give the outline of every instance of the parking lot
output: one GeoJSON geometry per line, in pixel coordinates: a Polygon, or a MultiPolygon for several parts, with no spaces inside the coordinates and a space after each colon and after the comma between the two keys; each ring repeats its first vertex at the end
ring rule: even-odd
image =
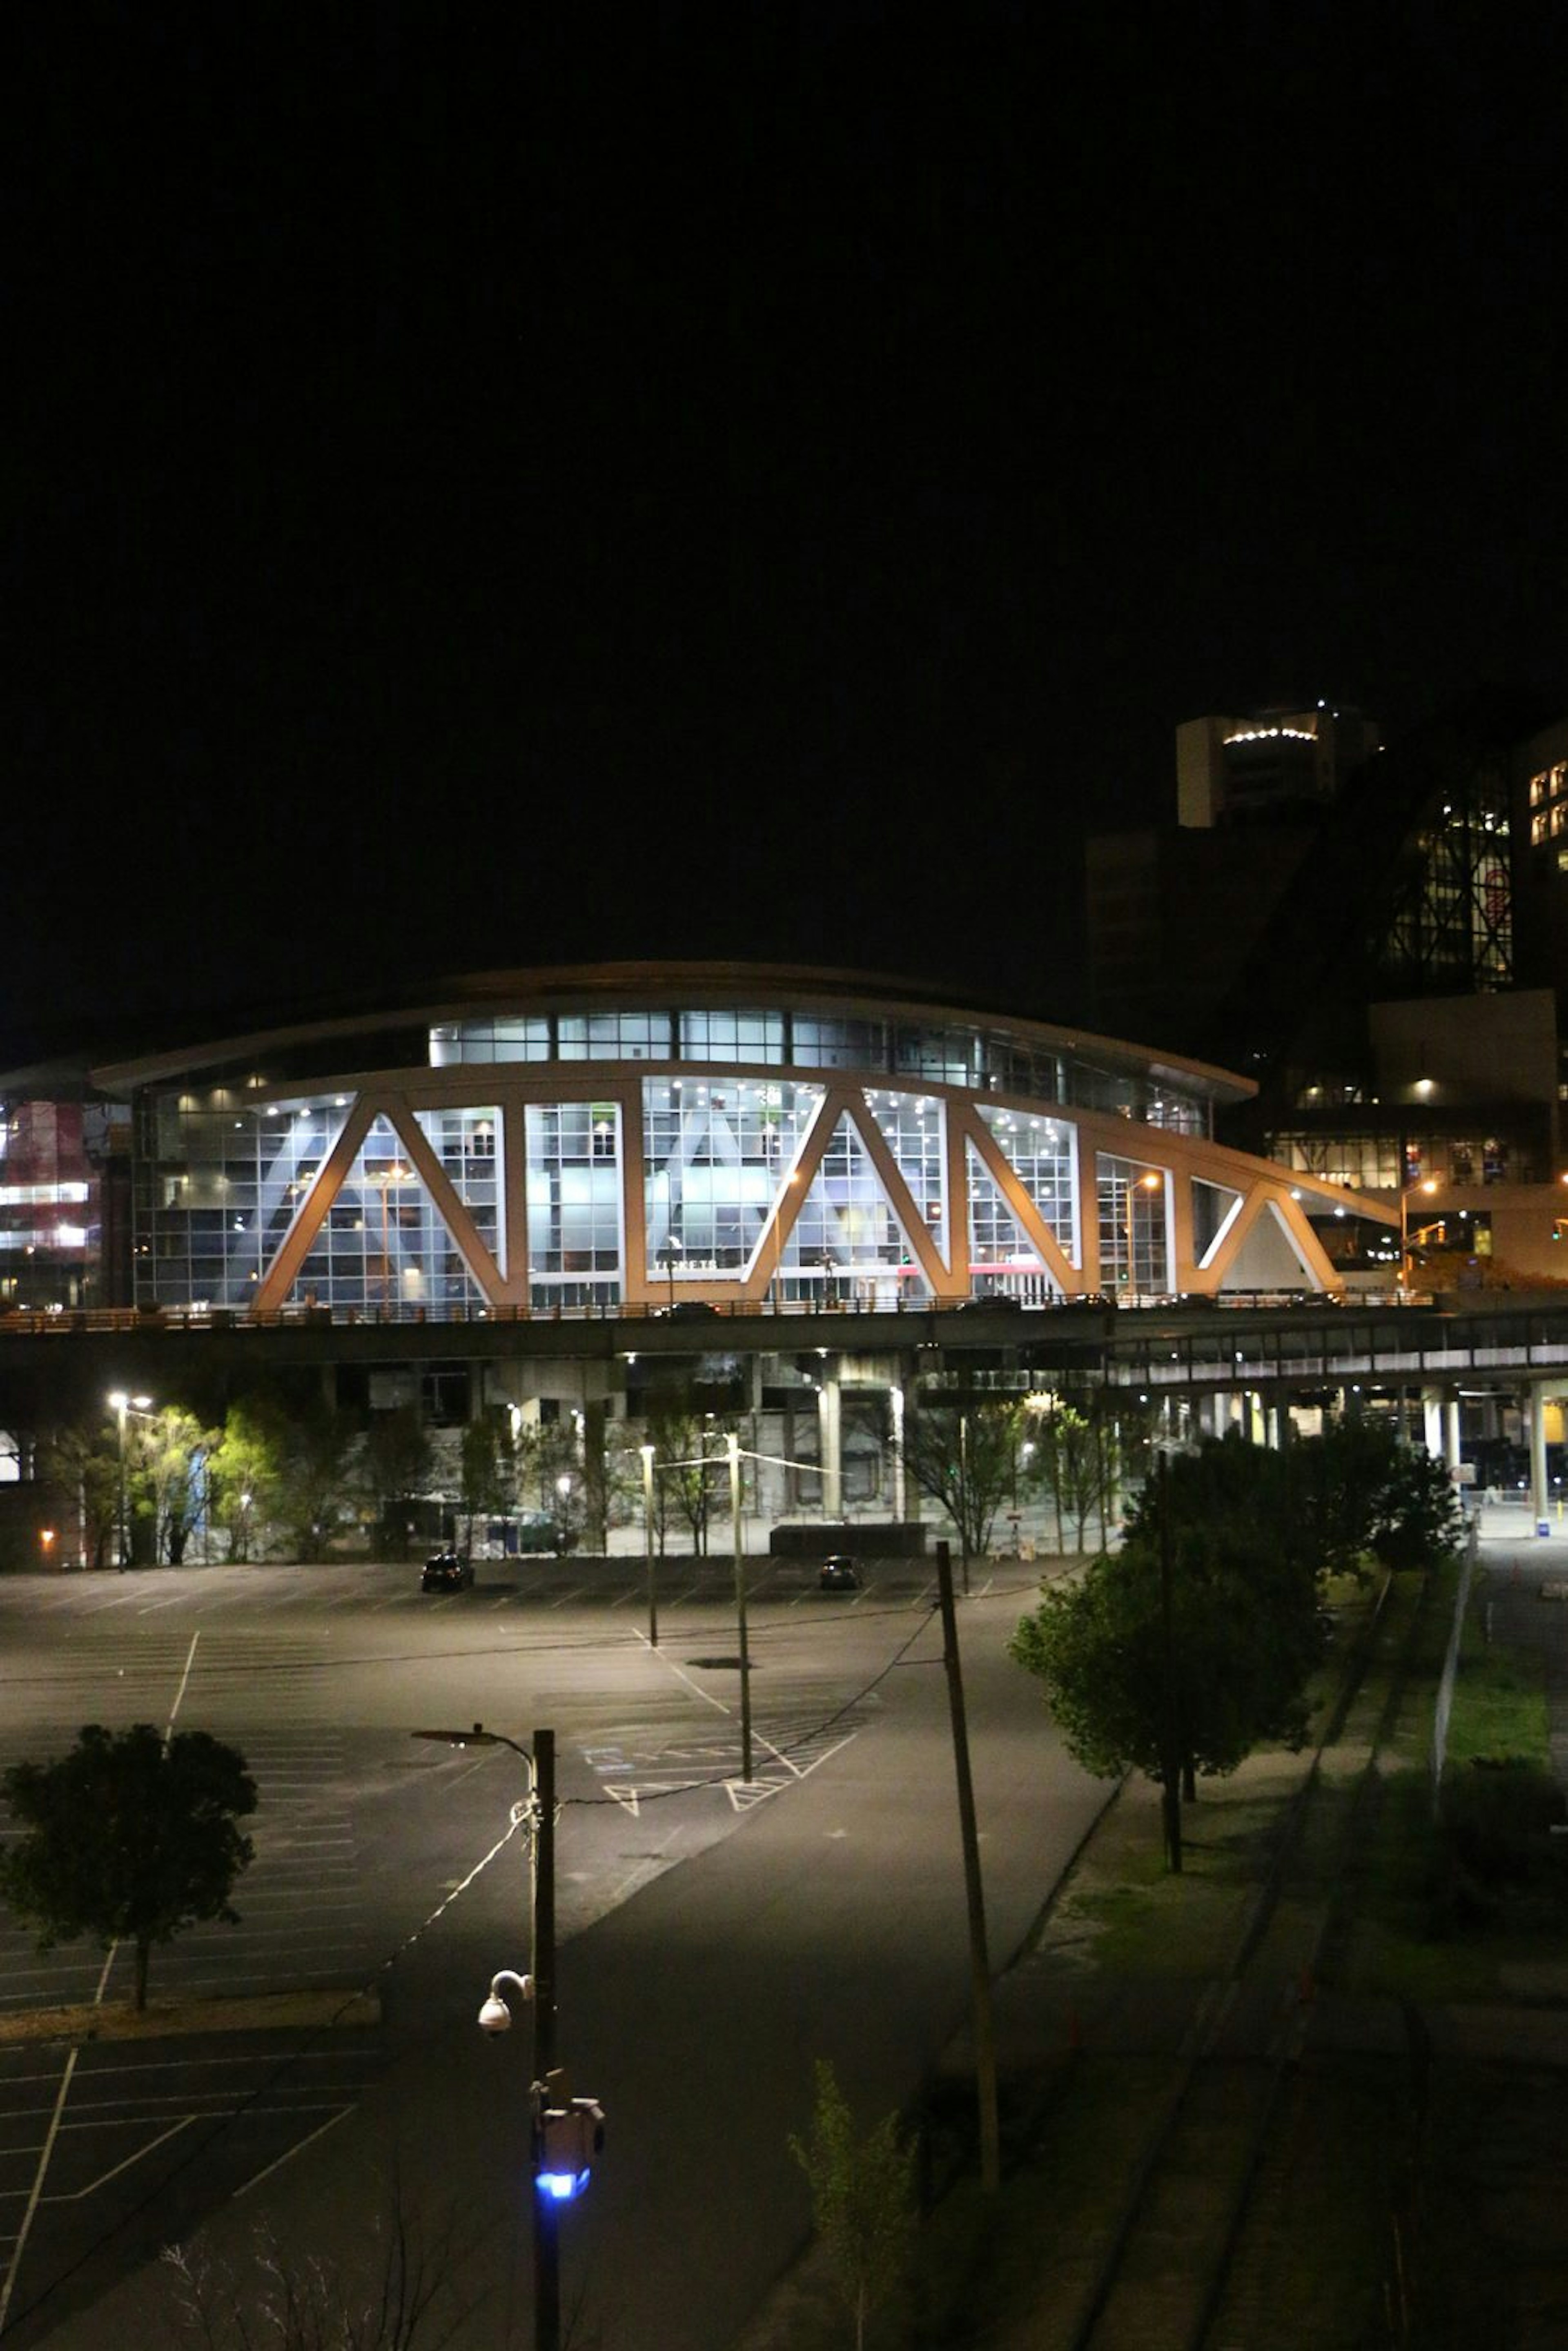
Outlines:
{"type": "MultiPolygon", "coordinates": [[[[204,1729],[238,1746],[258,1782],[255,1862],[235,1891],[239,1925],[198,1927],[153,1955],[151,2000],[169,2005],[170,2038],[131,2042],[96,2034],[0,2043],[0,2328],[20,2345],[35,2339],[127,2262],[151,2254],[353,2109],[368,2083],[444,2016],[475,2002],[484,1968],[521,1959],[523,1855],[506,1834],[519,1768],[503,1750],[453,1750],[410,1735],[483,1719],[522,1738],[539,1721],[557,1728],[561,1810],[558,1903],[563,1941],[834,1755],[874,1717],[884,1661],[922,1631],[934,1594],[928,1562],[868,1562],[858,1590],[820,1593],[813,1562],[760,1562],[748,1573],[754,1718],[751,1776],[743,1778],[732,1565],[727,1559],[664,1562],[658,1580],[659,1651],[651,1649],[642,1561],[480,1562],[474,1589],[422,1593],[419,1566],[187,1569],[6,1581],[0,1588],[0,1767],[62,1751],[84,1721],[204,1729]],[[309,2022],[245,2028],[247,2001],[312,2001],[309,2022]],[[180,2029],[187,2002],[222,2000],[242,2029],[180,2029]],[[334,2026],[318,2020],[359,1991],[370,1996],[334,2026]],[[453,1922],[462,1946],[491,1954],[454,1969],[453,1922]]],[[[0,2025],[66,2002],[110,2011],[129,1997],[130,1957],[72,1945],[43,1955],[9,1922],[0,1928],[0,2025]]]]}

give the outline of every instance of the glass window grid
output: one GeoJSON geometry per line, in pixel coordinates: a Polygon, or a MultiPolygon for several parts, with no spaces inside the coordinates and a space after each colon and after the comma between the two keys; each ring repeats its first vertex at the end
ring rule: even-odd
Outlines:
{"type": "Polygon", "coordinates": [[[946,1191],[946,1117],[940,1097],[868,1089],[865,1100],[928,1232],[944,1258],[947,1253],[948,1216],[946,1191]]]}
{"type": "Polygon", "coordinates": [[[554,1054],[549,1018],[538,1016],[441,1024],[430,1031],[430,1061],[433,1067],[455,1066],[470,1063],[549,1061],[554,1054]]]}
{"type": "Polygon", "coordinates": [[[338,1139],[346,1106],[341,1101],[242,1106],[225,1092],[220,1097],[151,1094],[140,1104],[134,1190],[136,1207],[135,1294],[140,1303],[181,1306],[198,1303],[245,1307],[253,1303],[265,1271],[286,1238],[305,1194],[338,1139]]]}
{"type": "Polygon", "coordinates": [[[689,1279],[738,1271],[748,1265],[761,1244],[769,1217],[824,1096],[821,1087],[747,1080],[659,1080],[643,1081],[644,1187],[647,1268],[650,1278],[689,1279]]]}
{"type": "Polygon", "coordinates": [[[577,1101],[525,1106],[529,1280],[545,1302],[568,1304],[559,1283],[574,1281],[587,1285],[578,1303],[619,1297],[623,1249],[619,1104],[577,1101]],[[605,1134],[612,1137],[612,1150],[606,1155],[605,1134]]]}
{"type": "Polygon", "coordinates": [[[847,1117],[841,1117],[800,1208],[783,1252],[784,1268],[800,1280],[791,1294],[799,1295],[816,1280],[829,1287],[839,1273],[907,1269],[910,1289],[922,1291],[925,1286],[897,1220],[883,1195],[869,1152],[847,1117]]]}
{"type": "Polygon", "coordinates": [[[1102,1286],[1113,1294],[1166,1293],[1171,1287],[1166,1197],[1166,1183],[1164,1170],[1110,1155],[1099,1154],[1096,1173],[1102,1286]],[[1151,1187],[1140,1179],[1152,1176],[1159,1180],[1151,1187]]]}
{"type": "Polygon", "coordinates": [[[1212,1102],[1201,1092],[1167,1084],[1156,1086],[1144,1071],[1105,1066],[1082,1055],[1002,1031],[973,1027],[847,1015],[695,1007],[668,1011],[612,1009],[589,1014],[514,1017],[438,1024],[428,1032],[432,1065],[591,1060],[646,1060],[859,1071],[1118,1113],[1185,1134],[1206,1136],[1212,1133],[1212,1102]]]}
{"type": "Polygon", "coordinates": [[[1019,1179],[1038,1213],[1071,1264],[1081,1263],[1077,1199],[1075,1138],[1072,1127],[1024,1112],[980,1104],[980,1114],[1019,1179]]]}
{"type": "Polygon", "coordinates": [[[782,1066],[786,1057],[786,1024],[783,1013],[757,1011],[693,1010],[677,1015],[680,1059],[695,1062],[739,1062],[772,1066],[782,1066]]]}
{"type": "Polygon", "coordinates": [[[498,1106],[493,1105],[416,1112],[416,1123],[440,1161],[444,1172],[492,1256],[499,1259],[500,1236],[499,1205],[502,1189],[502,1123],[498,1106]]]}
{"type": "Polygon", "coordinates": [[[403,1315],[475,1311],[485,1302],[453,1236],[421,1180],[403,1141],[384,1113],[374,1118],[331,1207],[316,1232],[291,1287],[290,1301],[341,1311],[403,1315]]]}
{"type": "Polygon", "coordinates": [[[1009,1293],[1032,1297],[1061,1294],[971,1137],[967,1143],[969,1230],[968,1244],[970,1288],[979,1294],[1009,1293]]]}

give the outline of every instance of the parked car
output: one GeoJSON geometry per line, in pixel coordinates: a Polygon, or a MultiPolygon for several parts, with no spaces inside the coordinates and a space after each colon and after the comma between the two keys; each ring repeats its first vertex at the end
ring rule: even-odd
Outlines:
{"type": "Polygon", "coordinates": [[[461,1590],[473,1586],[474,1573],[471,1562],[455,1552],[444,1552],[433,1555],[426,1560],[422,1573],[421,1588],[423,1592],[461,1590]]]}
{"type": "Polygon", "coordinates": [[[824,1560],[819,1571],[819,1589],[825,1593],[857,1592],[861,1587],[861,1578],[857,1564],[849,1555],[833,1553],[824,1560]]]}

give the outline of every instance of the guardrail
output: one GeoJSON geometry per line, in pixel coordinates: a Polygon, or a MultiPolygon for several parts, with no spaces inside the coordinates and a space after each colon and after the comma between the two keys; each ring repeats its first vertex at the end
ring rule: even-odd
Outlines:
{"type": "Polygon", "coordinates": [[[1228,1293],[1224,1299],[1179,1299],[1152,1295],[1120,1301],[1108,1297],[1021,1301],[1009,1295],[880,1300],[867,1297],[739,1300],[598,1301],[553,1305],[519,1303],[335,1306],[294,1303],[266,1310],[217,1306],[0,1309],[0,1334],[42,1335],[70,1332],[109,1332],[274,1328],[317,1324],[342,1327],[524,1322],[665,1320],[698,1323],[712,1319],[801,1318],[964,1313],[1049,1324],[1061,1319],[1085,1322],[1153,1313],[1333,1309],[1339,1302],[1329,1295],[1255,1291],[1228,1293]]]}

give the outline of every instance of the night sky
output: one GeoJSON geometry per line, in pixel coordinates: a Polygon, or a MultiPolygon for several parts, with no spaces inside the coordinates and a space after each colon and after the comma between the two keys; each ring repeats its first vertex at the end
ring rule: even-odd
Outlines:
{"type": "Polygon", "coordinates": [[[908,972],[1019,1008],[1077,1018],[1082,832],[1168,812],[1176,723],[1206,710],[1329,697],[1406,726],[1476,683],[1517,683],[1568,710],[1563,452],[1568,104],[1552,12],[1246,6],[727,5],[159,5],[8,11],[2,38],[10,122],[5,536],[8,614],[0,1035],[17,1052],[65,1031],[200,1030],[214,1014],[465,969],[627,956],[758,956],[908,972]]]}

